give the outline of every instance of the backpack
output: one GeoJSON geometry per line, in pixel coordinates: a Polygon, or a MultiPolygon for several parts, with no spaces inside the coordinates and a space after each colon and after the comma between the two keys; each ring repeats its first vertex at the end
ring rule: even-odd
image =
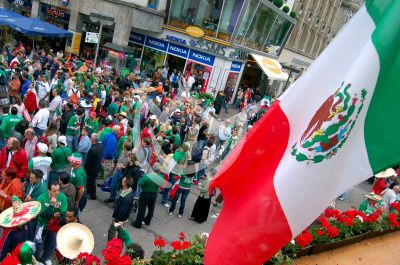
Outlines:
{"type": "Polygon", "coordinates": [[[192,160],[193,161],[196,163],[200,162],[202,157],[202,156],[205,146],[197,146],[192,152],[191,154],[192,160]]]}
{"type": "Polygon", "coordinates": [[[79,99],[77,93],[78,91],[73,89],[72,87],[72,91],[73,93],[70,98],[71,103],[76,105],[77,103],[78,105],[78,101],[79,99]]]}

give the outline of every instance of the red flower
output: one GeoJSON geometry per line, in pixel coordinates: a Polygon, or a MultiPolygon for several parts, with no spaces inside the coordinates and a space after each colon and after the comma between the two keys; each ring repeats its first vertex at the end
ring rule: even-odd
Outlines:
{"type": "Polygon", "coordinates": [[[104,259],[107,263],[107,264],[115,262],[115,260],[119,259],[121,251],[115,248],[111,248],[105,247],[107,248],[103,249],[102,254],[104,258],[104,259]]]}
{"type": "Polygon", "coordinates": [[[171,246],[174,250],[178,251],[182,250],[182,246],[181,241],[173,241],[172,243],[171,241],[171,246]]]}
{"type": "Polygon", "coordinates": [[[190,247],[191,243],[189,241],[185,241],[183,242],[182,243],[182,249],[188,249],[190,247]]]}
{"type": "Polygon", "coordinates": [[[122,252],[123,246],[122,240],[118,238],[115,238],[111,239],[111,240],[107,242],[106,247],[106,248],[111,249],[115,249],[119,251],[119,254],[118,255],[122,252]]]}
{"type": "Polygon", "coordinates": [[[154,242],[154,246],[161,248],[164,248],[166,246],[166,242],[162,237],[158,237],[156,238],[155,238],[154,242]]]}
{"type": "Polygon", "coordinates": [[[19,263],[19,261],[17,257],[13,256],[6,256],[1,263],[1,265],[18,265],[19,263]]]}
{"type": "Polygon", "coordinates": [[[339,229],[335,227],[331,226],[332,227],[327,228],[327,233],[330,238],[334,238],[338,236],[339,234],[339,229]]]}
{"type": "Polygon", "coordinates": [[[323,230],[321,229],[322,230],[318,230],[317,233],[318,236],[324,236],[325,234],[323,230]]]}
{"type": "Polygon", "coordinates": [[[388,215],[388,219],[390,223],[391,227],[396,228],[400,226],[399,221],[398,223],[397,217],[395,213],[391,213],[388,215]]]}
{"type": "Polygon", "coordinates": [[[394,209],[398,212],[400,212],[400,203],[398,202],[392,202],[394,203],[390,204],[390,209],[394,209]]]}
{"type": "Polygon", "coordinates": [[[322,217],[321,218],[320,216],[319,221],[324,228],[327,229],[330,227],[330,223],[329,222],[326,218],[322,217]]]}
{"type": "Polygon", "coordinates": [[[184,232],[180,232],[179,234],[179,238],[181,241],[185,240],[185,233],[184,232]]]}
{"type": "Polygon", "coordinates": [[[338,218],[340,216],[340,212],[339,211],[335,209],[327,208],[324,213],[326,217],[331,218],[331,217],[338,218]]]}
{"type": "Polygon", "coordinates": [[[120,257],[118,263],[118,265],[131,265],[132,263],[132,262],[131,258],[127,255],[124,255],[120,257]]]}
{"type": "Polygon", "coordinates": [[[346,226],[350,227],[354,224],[353,219],[354,218],[344,218],[343,220],[343,224],[344,222],[346,226]]]}
{"type": "Polygon", "coordinates": [[[100,265],[100,260],[97,256],[93,255],[88,255],[90,256],[86,257],[85,261],[85,265],[92,265],[97,264],[95,265],[100,265]]]}
{"type": "Polygon", "coordinates": [[[301,247],[304,248],[310,244],[313,240],[312,234],[307,230],[304,230],[300,235],[295,238],[296,243],[301,247]]]}
{"type": "Polygon", "coordinates": [[[376,209],[376,211],[367,216],[366,221],[367,222],[369,222],[373,223],[377,222],[380,217],[381,217],[382,211],[380,209],[376,209]]]}

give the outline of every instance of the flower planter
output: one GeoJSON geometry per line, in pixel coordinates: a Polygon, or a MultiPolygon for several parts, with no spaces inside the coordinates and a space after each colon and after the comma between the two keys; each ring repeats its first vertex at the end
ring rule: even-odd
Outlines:
{"type": "Polygon", "coordinates": [[[364,234],[365,235],[364,239],[368,239],[379,236],[383,235],[387,233],[391,232],[391,230],[384,230],[382,231],[369,231],[364,234]]]}
{"type": "Polygon", "coordinates": [[[365,237],[365,234],[363,234],[350,238],[338,241],[315,245],[312,249],[310,254],[314,254],[329,250],[341,247],[352,244],[362,241],[365,237]]]}
{"type": "Polygon", "coordinates": [[[290,255],[293,258],[298,258],[300,257],[309,255],[312,251],[314,247],[314,245],[310,245],[312,246],[309,246],[298,251],[290,255]]]}

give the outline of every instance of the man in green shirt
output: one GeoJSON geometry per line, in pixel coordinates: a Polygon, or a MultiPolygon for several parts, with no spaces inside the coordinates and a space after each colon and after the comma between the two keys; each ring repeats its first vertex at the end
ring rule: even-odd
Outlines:
{"type": "Polygon", "coordinates": [[[51,157],[52,161],[51,165],[51,169],[49,182],[56,181],[58,180],[61,173],[65,172],[66,169],[69,165],[68,158],[72,153],[71,149],[67,147],[67,143],[66,136],[59,136],[58,139],[58,146],[57,148],[53,150],[51,157]]]}
{"type": "Polygon", "coordinates": [[[113,102],[109,105],[108,110],[108,115],[110,115],[114,117],[114,115],[119,113],[121,104],[121,99],[116,97],[115,102],[113,102]]]}
{"type": "Polygon", "coordinates": [[[6,139],[11,137],[12,130],[19,122],[23,120],[24,119],[20,116],[16,114],[18,114],[18,110],[16,107],[12,107],[11,110],[11,115],[9,115],[4,117],[0,127],[0,135],[2,139],[6,139]]]}
{"type": "Polygon", "coordinates": [[[65,217],[66,212],[68,208],[67,199],[65,195],[60,191],[60,184],[57,182],[51,182],[48,187],[48,192],[44,193],[38,197],[38,200],[41,204],[41,210],[38,219],[34,241],[36,245],[36,254],[38,259],[43,260],[45,264],[51,264],[51,258],[54,254],[55,249],[56,245],[56,232],[50,230],[48,226],[51,219],[57,219],[61,222],[65,217]],[[40,255],[43,249],[43,253],[40,257],[40,255]]]}
{"type": "Polygon", "coordinates": [[[86,182],[87,178],[86,173],[84,169],[81,165],[82,165],[82,158],[80,154],[78,153],[73,153],[72,155],[68,157],[69,162],[71,167],[70,183],[73,184],[76,190],[75,207],[79,207],[80,212],[82,212],[86,204],[87,200],[86,182]]]}
{"type": "Polygon", "coordinates": [[[100,138],[101,143],[104,139],[104,138],[107,134],[111,134],[112,132],[112,128],[109,127],[110,121],[108,119],[104,119],[102,122],[102,129],[99,136],[100,138]]]}
{"type": "Polygon", "coordinates": [[[76,152],[78,149],[78,145],[81,127],[82,120],[84,115],[84,110],[83,108],[79,108],[78,110],[77,108],[76,114],[71,117],[68,122],[67,127],[66,133],[67,141],[68,146],[71,148],[72,152],[76,152]]]}
{"type": "Polygon", "coordinates": [[[96,112],[92,111],[91,113],[90,111],[89,117],[85,119],[84,124],[84,128],[86,128],[88,132],[89,137],[90,137],[92,133],[98,133],[99,128],[98,122],[96,119],[96,112]]]}
{"type": "Polygon", "coordinates": [[[92,84],[92,83],[88,75],[85,75],[84,78],[85,79],[84,83],[85,91],[88,93],[93,93],[92,84]]]}
{"type": "Polygon", "coordinates": [[[155,205],[158,193],[159,187],[165,187],[165,181],[163,177],[160,173],[160,169],[161,167],[160,163],[156,162],[153,166],[154,173],[149,173],[147,174],[139,180],[138,184],[142,190],[139,200],[138,212],[137,217],[135,221],[130,224],[139,229],[142,227],[142,220],[148,226],[149,226],[154,213],[155,205]],[[148,208],[148,212],[145,218],[146,208],[148,208]]]}

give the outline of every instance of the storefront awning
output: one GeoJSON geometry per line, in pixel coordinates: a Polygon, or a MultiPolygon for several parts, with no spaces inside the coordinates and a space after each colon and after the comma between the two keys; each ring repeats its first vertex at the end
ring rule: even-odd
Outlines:
{"type": "Polygon", "coordinates": [[[251,53],[251,55],[255,60],[259,66],[268,77],[271,80],[286,81],[288,78],[288,74],[282,71],[282,66],[277,60],[262,56],[257,54],[251,53]]]}
{"type": "Polygon", "coordinates": [[[64,37],[68,37],[72,36],[72,33],[36,18],[29,18],[7,10],[0,8],[0,25],[5,25],[28,36],[43,36],[64,37]]]}

